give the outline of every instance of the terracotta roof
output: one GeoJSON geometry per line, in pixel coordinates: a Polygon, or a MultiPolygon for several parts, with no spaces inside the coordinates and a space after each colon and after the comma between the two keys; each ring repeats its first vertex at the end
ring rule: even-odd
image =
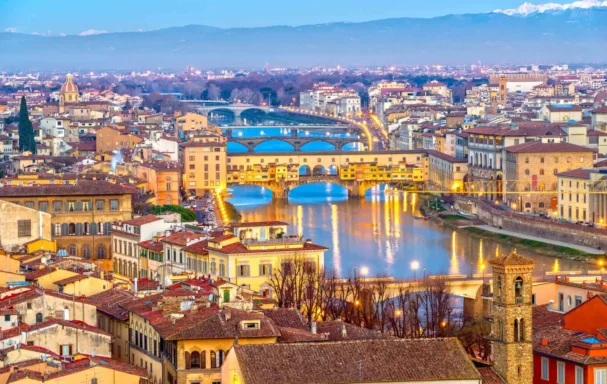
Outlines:
{"type": "Polygon", "coordinates": [[[587,133],[588,136],[607,136],[607,132],[605,132],[597,130],[588,130],[587,133]]]}
{"type": "Polygon", "coordinates": [[[457,158],[435,150],[428,150],[428,155],[437,157],[448,162],[453,163],[467,163],[468,159],[457,158]]]}
{"type": "Polygon", "coordinates": [[[35,185],[35,187],[29,186],[5,186],[0,189],[0,197],[42,196],[63,196],[86,195],[96,196],[107,195],[115,195],[132,194],[137,193],[136,189],[107,182],[102,180],[92,181],[81,181],[76,185],[73,184],[35,185]]]}
{"type": "Polygon", "coordinates": [[[139,243],[139,245],[143,248],[159,253],[163,251],[163,245],[161,242],[152,240],[147,240],[149,241],[144,241],[139,243]]]}
{"type": "Polygon", "coordinates": [[[509,254],[498,257],[489,261],[490,264],[501,265],[507,266],[508,265],[534,265],[535,261],[534,260],[516,253],[516,251],[514,251],[509,254]]]}
{"type": "Polygon", "coordinates": [[[586,179],[586,180],[590,179],[590,171],[589,171],[582,169],[574,169],[576,170],[571,170],[563,172],[557,174],[557,176],[561,177],[565,177],[582,179],[586,179]]]}
{"type": "Polygon", "coordinates": [[[319,333],[313,333],[306,329],[283,327],[279,327],[280,332],[281,334],[280,338],[280,342],[285,343],[311,342],[316,342],[327,341],[327,337],[323,334],[319,333]]]}
{"type": "Polygon", "coordinates": [[[88,300],[97,306],[97,310],[121,321],[125,321],[129,319],[128,311],[123,308],[121,304],[133,301],[137,298],[132,293],[128,291],[114,289],[110,289],[88,297],[88,300]]]}
{"type": "Polygon", "coordinates": [[[481,375],[482,381],[483,384],[505,384],[505,381],[495,372],[493,368],[489,367],[479,367],[478,370],[481,375]]]}
{"type": "Polygon", "coordinates": [[[141,164],[142,167],[150,168],[159,171],[165,170],[174,171],[178,171],[182,170],[183,166],[182,164],[176,162],[154,161],[149,161],[141,164]]]}
{"type": "Polygon", "coordinates": [[[511,146],[505,148],[506,152],[519,153],[559,153],[582,152],[596,152],[596,150],[586,147],[564,142],[552,143],[546,143],[539,141],[533,141],[511,146]]]}
{"type": "Polygon", "coordinates": [[[233,309],[229,309],[222,311],[215,306],[208,308],[202,308],[196,312],[185,312],[183,318],[175,320],[174,324],[168,316],[161,324],[153,324],[156,331],[166,340],[222,339],[272,337],[280,337],[279,330],[272,321],[261,314],[233,309]],[[257,320],[260,321],[260,328],[248,329],[242,327],[241,322],[246,320],[253,321],[257,320]]]}
{"type": "MultiPolygon", "coordinates": [[[[25,274],[25,280],[28,281],[34,281],[41,277],[51,273],[55,271],[57,269],[53,267],[45,267],[40,269],[39,269],[25,274]]],[[[40,260],[35,260],[38,261],[40,260]]]]}
{"type": "Polygon", "coordinates": [[[206,237],[203,234],[194,232],[186,231],[179,231],[181,232],[176,232],[168,236],[161,238],[160,242],[173,244],[181,246],[186,246],[189,241],[194,239],[206,237]]]}
{"type": "Polygon", "coordinates": [[[140,216],[130,220],[124,221],[123,224],[133,225],[135,226],[139,226],[150,223],[160,220],[162,220],[161,218],[154,215],[147,215],[145,216],[140,216]]]}
{"type": "Polygon", "coordinates": [[[275,308],[263,310],[263,314],[274,321],[274,323],[280,327],[284,327],[286,328],[308,330],[309,328],[300,312],[298,310],[291,308],[275,308]]]}
{"type": "Polygon", "coordinates": [[[192,244],[184,248],[184,251],[198,254],[203,255],[204,255],[208,254],[207,245],[208,247],[208,242],[207,240],[203,240],[192,244]]]}
{"type": "Polygon", "coordinates": [[[30,332],[42,329],[47,328],[54,325],[60,325],[100,334],[108,336],[113,336],[111,334],[103,330],[85,323],[81,321],[71,321],[59,319],[49,319],[45,321],[31,326],[30,326],[27,331],[30,332]]]}
{"type": "Polygon", "coordinates": [[[235,353],[245,382],[249,384],[284,383],[312,384],[323,383],[400,382],[408,381],[480,380],[480,374],[469,359],[459,341],[455,338],[415,339],[391,339],[314,343],[280,343],[276,344],[236,345],[230,353],[235,353]]]}
{"type": "Polygon", "coordinates": [[[73,276],[59,280],[54,282],[54,284],[59,285],[65,285],[76,282],[82,280],[86,279],[89,277],[82,274],[78,274],[78,275],[73,276]]]}

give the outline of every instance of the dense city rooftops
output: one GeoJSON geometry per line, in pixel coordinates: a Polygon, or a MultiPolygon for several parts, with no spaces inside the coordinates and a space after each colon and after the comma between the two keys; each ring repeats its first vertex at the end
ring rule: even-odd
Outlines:
{"type": "Polygon", "coordinates": [[[565,142],[548,143],[539,141],[533,141],[507,147],[506,146],[505,151],[513,153],[560,153],[583,152],[596,152],[596,149],[589,148],[587,147],[565,142]]]}
{"type": "Polygon", "coordinates": [[[133,188],[116,184],[101,180],[93,181],[81,181],[76,184],[54,184],[30,186],[5,186],[0,188],[0,197],[50,196],[64,196],[87,195],[99,196],[102,195],[113,195],[134,194],[138,191],[133,188]]]}

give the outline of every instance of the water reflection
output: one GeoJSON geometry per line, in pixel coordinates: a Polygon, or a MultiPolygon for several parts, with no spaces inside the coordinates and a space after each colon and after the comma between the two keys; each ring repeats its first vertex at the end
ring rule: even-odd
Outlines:
{"type": "MultiPolygon", "coordinates": [[[[291,191],[289,202],[282,200],[272,200],[270,191],[254,186],[233,186],[233,196],[229,200],[241,211],[244,220],[253,221],[278,220],[288,222],[290,233],[302,234],[306,238],[310,238],[316,243],[328,247],[325,262],[327,268],[333,268],[343,275],[357,267],[367,266],[371,275],[385,274],[399,278],[411,278],[414,274],[410,267],[412,261],[419,261],[421,273],[425,268],[429,274],[441,274],[445,273],[460,274],[483,273],[482,265],[489,276],[491,271],[488,261],[496,256],[513,251],[511,246],[469,236],[463,232],[439,226],[429,221],[414,219],[420,200],[416,193],[385,194],[382,188],[370,189],[364,199],[347,199],[347,190],[337,185],[322,183],[301,186],[291,191]]],[[[579,263],[564,259],[560,260],[519,249],[518,253],[534,258],[536,262],[536,274],[541,274],[543,270],[560,270],[581,269],[579,263]]]]}

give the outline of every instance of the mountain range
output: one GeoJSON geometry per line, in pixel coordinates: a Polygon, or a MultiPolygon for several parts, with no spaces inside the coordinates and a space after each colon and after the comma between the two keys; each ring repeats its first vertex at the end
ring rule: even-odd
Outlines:
{"type": "Polygon", "coordinates": [[[480,62],[484,64],[555,63],[607,63],[607,6],[590,8],[554,9],[523,14],[498,12],[478,14],[450,15],[432,18],[397,18],[354,23],[342,22],[292,27],[284,26],[249,28],[221,28],[193,25],[142,32],[105,33],[83,36],[41,36],[16,33],[0,33],[0,70],[104,70],[181,69],[189,65],[199,68],[262,68],[267,62],[272,67],[304,67],[320,65],[327,66],[351,66],[439,64],[470,64],[480,62]]]}

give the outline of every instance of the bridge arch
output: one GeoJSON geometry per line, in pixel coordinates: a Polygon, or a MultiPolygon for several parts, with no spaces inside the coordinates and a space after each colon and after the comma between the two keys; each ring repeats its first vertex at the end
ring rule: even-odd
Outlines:
{"type": "Polygon", "coordinates": [[[302,182],[298,185],[290,189],[289,194],[289,198],[291,198],[294,191],[295,198],[298,194],[303,196],[301,188],[309,188],[312,186],[325,186],[325,188],[316,188],[312,194],[308,191],[305,192],[305,197],[309,197],[312,195],[320,197],[321,196],[334,197],[347,199],[350,192],[349,192],[348,188],[342,185],[337,181],[318,181],[314,180],[309,182],[302,182]]]}
{"type": "Polygon", "coordinates": [[[305,164],[302,164],[299,168],[299,175],[302,176],[311,176],[312,174],[312,170],[309,165],[305,164]]]}
{"type": "Polygon", "coordinates": [[[312,170],[312,176],[318,176],[325,175],[325,168],[324,166],[319,164],[319,165],[314,166],[314,167],[312,170]]]}
{"type": "Polygon", "coordinates": [[[237,115],[233,110],[227,107],[223,106],[219,106],[219,107],[211,109],[207,111],[207,116],[210,120],[215,122],[230,123],[235,121],[237,115]]]}
{"type": "Polygon", "coordinates": [[[337,148],[335,144],[327,140],[327,138],[320,138],[316,139],[306,138],[306,143],[301,146],[300,149],[302,151],[316,151],[320,150],[317,148],[310,148],[310,144],[314,144],[321,143],[329,144],[332,148],[331,150],[336,150],[337,148]]]}
{"type": "MultiPolygon", "coordinates": [[[[295,150],[295,146],[289,142],[275,137],[271,137],[266,140],[261,140],[251,141],[246,144],[250,151],[254,151],[259,149],[259,151],[263,151],[264,149],[263,147],[266,147],[270,145],[280,143],[281,146],[285,146],[285,148],[276,147],[272,148],[265,148],[265,150],[269,149],[273,152],[291,152],[295,150]]],[[[246,142],[246,139],[239,142],[246,142]]]]}

